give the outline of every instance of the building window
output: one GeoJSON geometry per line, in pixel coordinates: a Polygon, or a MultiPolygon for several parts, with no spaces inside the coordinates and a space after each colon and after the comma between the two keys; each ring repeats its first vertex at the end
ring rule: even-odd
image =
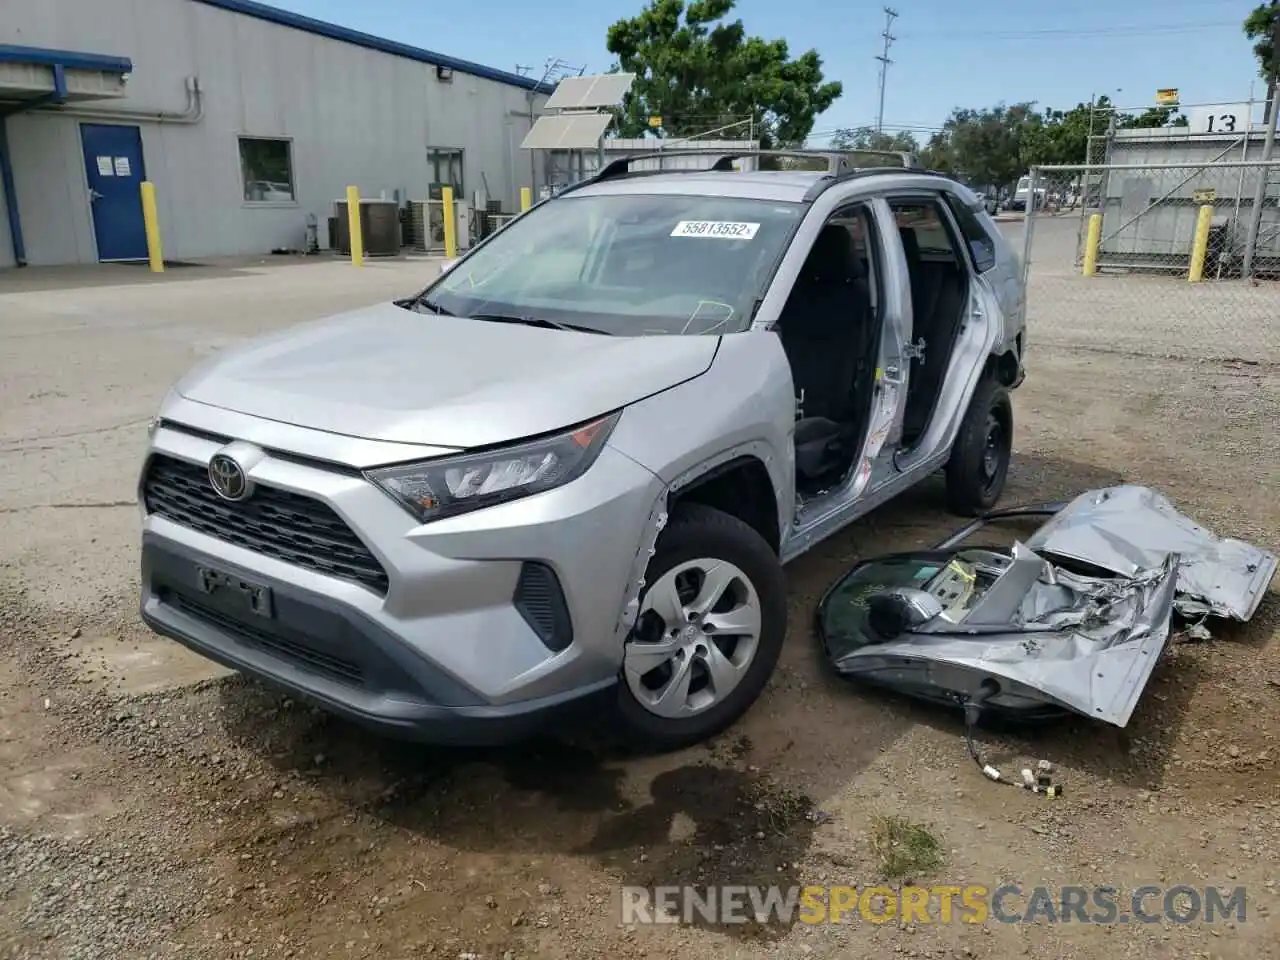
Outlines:
{"type": "Polygon", "coordinates": [[[289,140],[241,137],[239,143],[245,202],[292,202],[296,200],[291,158],[291,144],[289,140]]]}
{"type": "Polygon", "coordinates": [[[428,171],[431,183],[452,186],[455,199],[463,199],[463,150],[454,148],[428,148],[427,155],[428,171]]]}

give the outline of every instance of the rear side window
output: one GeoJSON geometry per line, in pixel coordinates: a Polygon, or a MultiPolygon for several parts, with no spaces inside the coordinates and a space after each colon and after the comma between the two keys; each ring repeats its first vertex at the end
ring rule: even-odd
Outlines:
{"type": "Polygon", "coordinates": [[[980,273],[987,271],[995,265],[995,244],[982,224],[971,210],[951,194],[946,194],[946,201],[954,216],[971,254],[976,270],[980,273]]]}
{"type": "Polygon", "coordinates": [[[953,241],[952,232],[944,222],[945,214],[936,200],[907,199],[890,201],[898,229],[903,236],[912,235],[916,249],[933,261],[950,260],[960,267],[963,256],[957,243],[953,241]]]}

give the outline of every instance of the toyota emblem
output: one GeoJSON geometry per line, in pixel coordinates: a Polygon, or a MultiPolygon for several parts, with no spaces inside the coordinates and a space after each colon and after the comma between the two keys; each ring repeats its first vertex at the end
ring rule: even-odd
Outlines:
{"type": "Polygon", "coordinates": [[[230,501],[239,501],[245,499],[251,491],[250,484],[243,468],[237,461],[227,454],[215,454],[209,463],[208,472],[211,485],[220,498],[230,501]]]}

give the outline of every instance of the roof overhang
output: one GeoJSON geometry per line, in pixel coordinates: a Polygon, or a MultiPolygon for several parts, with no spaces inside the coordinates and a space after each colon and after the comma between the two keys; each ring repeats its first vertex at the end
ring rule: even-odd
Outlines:
{"type": "Polygon", "coordinates": [[[18,112],[42,106],[85,101],[123,98],[126,94],[126,82],[134,66],[129,58],[104,54],[0,44],[0,115],[18,112]]]}

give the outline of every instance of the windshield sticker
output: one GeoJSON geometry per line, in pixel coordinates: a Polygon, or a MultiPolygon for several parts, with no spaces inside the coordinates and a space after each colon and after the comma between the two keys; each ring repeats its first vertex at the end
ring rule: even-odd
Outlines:
{"type": "Polygon", "coordinates": [[[708,221],[679,221],[669,236],[674,237],[714,238],[738,240],[752,240],[760,227],[760,223],[750,222],[708,221]]]}

